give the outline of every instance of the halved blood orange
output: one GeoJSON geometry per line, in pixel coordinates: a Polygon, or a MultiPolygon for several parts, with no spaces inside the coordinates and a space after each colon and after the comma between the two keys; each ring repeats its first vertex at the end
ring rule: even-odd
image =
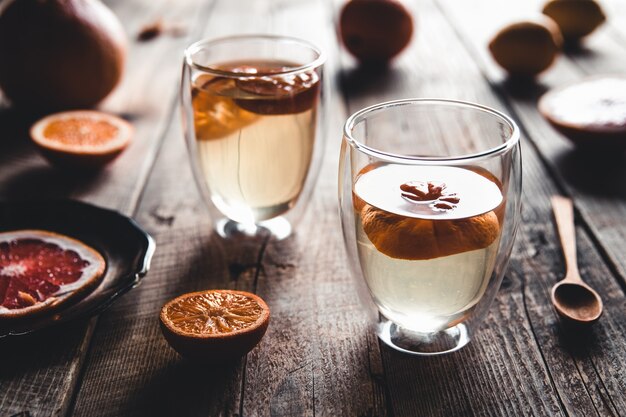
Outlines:
{"type": "Polygon", "coordinates": [[[270,314],[269,307],[259,296],[248,292],[229,290],[208,290],[181,295],[163,306],[160,315],[161,328],[168,343],[182,356],[191,359],[212,363],[236,359],[246,354],[258,344],[267,330],[270,314]]]}
{"type": "Polygon", "coordinates": [[[53,114],[45,117],[34,124],[30,131],[31,138],[47,158],[52,162],[76,167],[89,168],[97,168],[109,162],[119,155],[129,145],[133,131],[132,125],[121,118],[105,113],[97,111],[70,111],[53,114]]]}
{"type": "Polygon", "coordinates": [[[79,241],[64,235],[41,230],[18,230],[0,233],[0,320],[22,318],[38,313],[55,309],[71,300],[76,301],[89,293],[103,278],[106,264],[104,258],[97,251],[79,241]]]}

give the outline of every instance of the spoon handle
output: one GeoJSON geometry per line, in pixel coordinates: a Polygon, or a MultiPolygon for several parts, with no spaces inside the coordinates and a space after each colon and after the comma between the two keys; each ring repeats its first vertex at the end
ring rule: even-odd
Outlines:
{"type": "Polygon", "coordinates": [[[567,271],[565,279],[571,281],[582,281],[579,274],[577,264],[576,242],[574,220],[573,204],[571,199],[560,196],[553,196],[551,200],[558,231],[563,252],[565,259],[566,267],[567,271]]]}

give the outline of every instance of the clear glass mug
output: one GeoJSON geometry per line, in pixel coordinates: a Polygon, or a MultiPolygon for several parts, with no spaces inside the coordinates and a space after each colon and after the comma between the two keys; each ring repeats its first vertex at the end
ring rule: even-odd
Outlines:
{"type": "Polygon", "coordinates": [[[186,49],[182,75],[181,98],[186,141],[196,182],[212,214],[217,232],[225,237],[240,233],[253,236],[266,229],[279,239],[289,236],[300,217],[308,200],[320,167],[324,136],[322,111],[323,71],[324,55],[317,47],[305,41],[289,37],[268,35],[243,35],[196,42],[186,49]]]}
{"type": "Polygon", "coordinates": [[[339,194],[340,212],[347,253],[362,300],[371,314],[371,322],[380,339],[398,351],[421,355],[431,355],[458,350],[468,343],[495,297],[509,259],[520,216],[521,178],[521,159],[518,128],[513,120],[498,111],[472,103],[434,99],[408,99],[379,104],[356,112],[345,123],[339,169],[339,194]]]}

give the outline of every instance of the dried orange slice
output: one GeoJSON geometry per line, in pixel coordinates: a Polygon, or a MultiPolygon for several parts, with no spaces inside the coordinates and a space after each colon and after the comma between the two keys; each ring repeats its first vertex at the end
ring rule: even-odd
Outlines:
{"type": "MultiPolygon", "coordinates": [[[[293,74],[271,75],[271,72],[265,73],[270,75],[253,76],[237,80],[237,85],[240,90],[251,95],[245,99],[236,99],[235,103],[242,108],[256,114],[265,115],[280,115],[301,113],[311,109],[316,105],[319,95],[320,80],[318,74],[314,71],[293,74]]],[[[291,67],[282,67],[283,72],[291,67]]],[[[292,68],[298,66],[293,64],[292,68]]]]}
{"type": "MultiPolygon", "coordinates": [[[[467,174],[460,174],[461,170],[453,175],[445,175],[447,171],[430,173],[453,181],[450,188],[442,181],[411,181],[401,184],[396,190],[395,185],[389,187],[392,193],[409,202],[419,202],[420,210],[425,217],[415,217],[385,210],[375,206],[383,199],[390,197],[377,188],[375,193],[368,193],[368,202],[358,195],[356,187],[352,195],[353,205],[360,218],[363,231],[371,243],[382,253],[392,258],[408,260],[427,260],[485,248],[496,242],[500,235],[505,205],[501,193],[501,183],[494,175],[482,168],[472,166],[467,168],[467,174]],[[479,194],[469,192],[461,187],[472,182],[476,187],[481,186],[479,194]],[[459,217],[452,215],[447,218],[444,212],[455,212],[459,206],[466,211],[464,215],[459,217]],[[459,174],[463,180],[459,181],[459,174]]],[[[370,175],[377,169],[387,169],[383,164],[371,164],[364,167],[359,173],[359,177],[370,175]]],[[[394,182],[394,177],[377,177],[394,182]]],[[[363,185],[360,191],[365,191],[369,188],[363,185]]],[[[411,212],[416,212],[417,208],[411,208],[411,212]]]]}
{"type": "Polygon", "coordinates": [[[22,318],[44,311],[50,311],[71,300],[75,301],[85,296],[99,284],[103,277],[106,265],[104,259],[98,252],[81,242],[67,236],[41,230],[19,230],[0,233],[0,320],[22,318]]]}
{"type": "Polygon", "coordinates": [[[258,296],[248,292],[229,290],[207,290],[181,295],[164,305],[160,314],[161,329],[167,341],[178,353],[187,358],[213,363],[238,358],[246,354],[258,344],[267,330],[270,314],[267,304],[258,296]]]}
{"type": "Polygon", "coordinates": [[[222,77],[213,77],[204,75],[195,80],[192,92],[192,103],[194,115],[194,126],[197,139],[202,140],[220,139],[234,133],[257,120],[257,116],[237,106],[228,94],[236,89],[235,80],[222,77]]]}
{"type": "Polygon", "coordinates": [[[498,218],[493,211],[470,218],[454,220],[427,220],[407,217],[396,215],[366,204],[361,211],[363,228],[369,239],[379,251],[393,258],[409,260],[426,260],[484,248],[492,244],[498,237],[500,233],[498,218]]]}
{"type": "Polygon", "coordinates": [[[109,162],[119,155],[129,145],[134,128],[128,122],[118,117],[98,111],[69,111],[53,114],[45,117],[34,124],[30,131],[31,138],[45,156],[52,162],[76,167],[91,168],[99,167],[109,162]]]}

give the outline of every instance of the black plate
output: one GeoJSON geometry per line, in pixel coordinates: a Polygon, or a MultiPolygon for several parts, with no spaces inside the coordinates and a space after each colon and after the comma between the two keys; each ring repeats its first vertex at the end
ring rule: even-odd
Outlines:
{"type": "Polygon", "coordinates": [[[155,246],[154,239],[133,220],[114,211],[75,201],[65,200],[61,201],[5,203],[0,203],[0,232],[22,229],[40,229],[60,233],[77,239],[99,251],[106,260],[107,264],[105,275],[99,286],[84,298],[75,303],[49,315],[43,315],[0,325],[0,338],[11,335],[20,335],[79,318],[86,317],[100,313],[109,306],[120,296],[136,286],[148,271],[155,246]]]}

